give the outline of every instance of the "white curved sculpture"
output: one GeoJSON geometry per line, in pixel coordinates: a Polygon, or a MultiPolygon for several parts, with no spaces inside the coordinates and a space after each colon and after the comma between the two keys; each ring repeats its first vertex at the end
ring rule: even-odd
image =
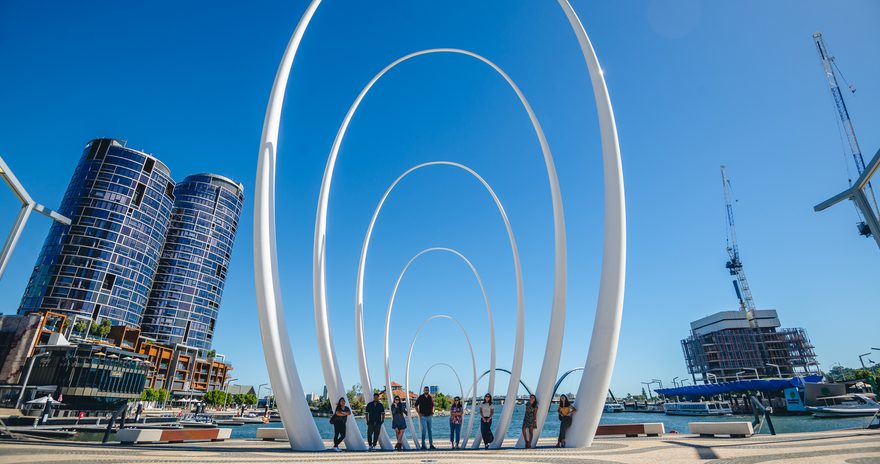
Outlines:
{"type": "MultiPolygon", "coordinates": [[[[505,80],[518,97],[532,124],[542,150],[550,187],[554,226],[554,295],[552,304],[551,329],[548,339],[548,346],[544,362],[544,370],[550,371],[549,383],[544,390],[549,391],[558,369],[565,311],[566,245],[562,198],[552,154],[542,128],[530,104],[514,81],[497,65],[481,55],[465,50],[449,48],[438,48],[418,51],[401,57],[384,68],[371,79],[356,98],[346,114],[334,140],[327,162],[319,195],[313,253],[313,288],[315,307],[315,319],[318,330],[318,344],[328,391],[335,396],[334,391],[345,392],[333,350],[333,344],[327,313],[325,262],[326,229],[329,196],[335,164],[347,129],[362,100],[378,80],[397,65],[419,56],[438,53],[458,54],[476,59],[488,65],[505,80]]],[[[513,406],[506,405],[500,417],[492,448],[500,447],[503,442],[513,414],[513,406]]],[[[521,343],[514,355],[512,378],[508,386],[507,397],[515,397],[517,389],[516,380],[520,379],[523,352],[521,343]]],[[[518,295],[516,340],[524,339],[524,309],[522,296],[518,295]]],[[[363,441],[353,423],[348,423],[348,431],[358,438],[347,436],[346,447],[350,440],[363,447],[363,441]]],[[[365,358],[360,357],[363,346],[363,334],[361,334],[358,346],[362,382],[366,371],[365,358]]],[[[361,320],[355,326],[361,328],[361,320]]],[[[489,186],[477,176],[486,187],[489,186]]],[[[499,204],[493,192],[493,199],[499,204]]]]}
{"type": "MultiPolygon", "coordinates": [[[[472,399],[473,404],[476,404],[476,389],[477,375],[476,362],[473,348],[469,337],[463,325],[456,319],[449,315],[441,314],[428,317],[418,328],[409,347],[405,370],[405,393],[410,392],[409,385],[409,375],[413,349],[420,333],[430,321],[437,319],[444,319],[449,320],[458,326],[465,338],[471,356],[473,375],[473,383],[472,387],[474,396],[472,399]]],[[[411,412],[412,408],[407,408],[408,413],[406,417],[415,448],[419,449],[418,437],[415,432],[411,416],[411,412]]],[[[476,408],[472,408],[471,414],[468,420],[466,431],[464,435],[462,447],[466,447],[467,437],[472,429],[473,423],[476,413],[476,408]]]]}
{"type": "MultiPolygon", "coordinates": [[[[384,336],[384,371],[386,386],[386,391],[392,391],[390,368],[390,323],[397,291],[407,271],[414,261],[423,255],[432,252],[448,252],[453,254],[461,259],[467,264],[474,275],[480,288],[483,297],[491,327],[491,331],[494,332],[494,318],[488,296],[479,273],[467,257],[454,249],[442,247],[433,247],[421,251],[412,257],[404,267],[395,282],[386,312],[384,336]]],[[[489,360],[493,370],[495,366],[494,356],[489,360]]],[[[491,352],[494,353],[495,349],[494,344],[494,336],[492,340],[491,352]]],[[[386,395],[386,401],[391,401],[389,395],[386,395]]],[[[407,383],[405,392],[409,392],[407,383]]],[[[414,346],[410,345],[410,353],[414,346]]],[[[411,421],[408,427],[412,427],[411,421]]],[[[474,351],[471,349],[472,357],[474,351]]],[[[409,365],[409,359],[407,365],[407,370],[409,365]]],[[[389,402],[388,409],[391,407],[389,402]]]]}
{"type": "MultiPolygon", "coordinates": [[[[275,219],[275,169],[279,128],[284,96],[295,56],[307,28],[321,0],[312,0],[296,27],[286,48],[275,77],[265,116],[259,154],[255,191],[254,244],[255,285],[263,346],[270,378],[278,401],[278,407],[293,449],[322,450],[323,445],[305,400],[286,330],[277,263],[275,219]]],[[[583,377],[578,392],[581,413],[575,415],[568,439],[569,446],[587,446],[591,443],[600,417],[616,354],[622,311],[625,265],[625,209],[622,171],[615,123],[608,93],[594,50],[580,21],[567,0],[559,0],[580,45],[591,79],[599,117],[605,185],[605,217],[602,274],[592,338],[583,377]]],[[[316,221],[313,261],[316,330],[325,380],[331,396],[342,396],[345,392],[335,355],[327,316],[324,259],[329,184],[343,134],[357,106],[365,93],[381,75],[400,62],[421,54],[447,52],[472,56],[492,66],[514,89],[527,111],[540,141],[550,181],[554,226],[554,286],[549,335],[537,393],[542,406],[538,413],[538,436],[546,418],[549,402],[545,398],[558,371],[562,342],[565,308],[566,272],[565,234],[561,195],[549,147],[532,109],[511,79],[489,60],[467,51],[452,49],[432,49],[409,55],[390,65],[371,81],[355,102],[344,120],[333,146],[321,190],[316,221]]],[[[348,423],[347,449],[363,449],[365,445],[351,418],[348,423]]],[[[499,433],[492,447],[500,446],[504,434],[499,433]]]]}
{"type": "Polygon", "coordinates": [[[442,362],[438,362],[431,365],[426,371],[423,376],[419,385],[419,391],[423,390],[427,376],[435,367],[442,366],[446,367],[452,372],[456,379],[460,389],[460,399],[465,397],[462,383],[458,374],[454,367],[447,363],[442,362]]]}
{"type": "MultiPolygon", "coordinates": [[[[502,219],[507,233],[513,259],[517,299],[517,327],[514,348],[513,368],[515,372],[521,373],[524,348],[524,291],[521,266],[517,243],[508,217],[502,203],[487,181],[472,169],[460,163],[445,161],[433,161],[417,165],[409,169],[396,178],[386,190],[380,200],[372,216],[364,238],[358,269],[356,289],[355,323],[356,331],[356,345],[361,382],[364,391],[373,391],[367,362],[364,338],[363,295],[366,261],[373,230],[379,215],[389,195],[404,178],[421,169],[433,166],[450,166],[464,171],[476,179],[491,196],[502,219]]],[[[484,297],[489,315],[490,343],[490,373],[488,391],[494,395],[496,348],[495,334],[493,317],[486,293],[478,273],[470,261],[455,250],[446,249],[462,258],[470,267],[477,279],[484,297]]],[[[515,384],[516,380],[511,375],[512,390],[508,384],[507,399],[502,417],[507,413],[511,418],[515,404],[517,389],[515,384]],[[505,411],[509,406],[510,412],[505,411]]],[[[391,442],[384,430],[380,434],[380,443],[383,448],[391,449],[391,442]]],[[[399,281],[415,257],[406,266],[398,279],[391,297],[392,305],[399,281]]],[[[385,351],[386,364],[389,354],[389,347],[386,338],[385,351]]],[[[386,388],[390,388],[390,377],[386,382],[386,388]]]]}

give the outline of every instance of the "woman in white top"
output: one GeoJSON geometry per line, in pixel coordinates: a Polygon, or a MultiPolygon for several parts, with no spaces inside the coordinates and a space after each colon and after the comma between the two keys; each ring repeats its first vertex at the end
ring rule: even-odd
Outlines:
{"type": "Polygon", "coordinates": [[[480,405],[481,427],[481,435],[485,448],[488,449],[490,444],[494,441],[494,436],[491,429],[492,423],[492,418],[494,414],[494,408],[492,404],[492,399],[491,395],[487,393],[484,397],[483,403],[480,405]]]}

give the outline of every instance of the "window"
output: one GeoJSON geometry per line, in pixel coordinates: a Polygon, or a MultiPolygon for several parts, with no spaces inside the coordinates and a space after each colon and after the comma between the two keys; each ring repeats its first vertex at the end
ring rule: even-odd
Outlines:
{"type": "Polygon", "coordinates": [[[135,207],[140,206],[141,203],[144,196],[145,191],[146,187],[143,183],[138,183],[135,189],[135,193],[133,198],[132,203],[135,207]]]}
{"type": "Polygon", "coordinates": [[[115,283],[115,275],[108,273],[105,276],[102,286],[102,290],[110,291],[112,290],[115,283]]]}
{"type": "Polygon", "coordinates": [[[166,185],[165,194],[172,200],[176,199],[175,198],[173,191],[174,191],[174,186],[172,182],[168,182],[166,185]]]}
{"type": "Polygon", "coordinates": [[[143,172],[147,173],[151,173],[155,164],[155,160],[151,158],[147,158],[147,159],[144,164],[143,172]]]}

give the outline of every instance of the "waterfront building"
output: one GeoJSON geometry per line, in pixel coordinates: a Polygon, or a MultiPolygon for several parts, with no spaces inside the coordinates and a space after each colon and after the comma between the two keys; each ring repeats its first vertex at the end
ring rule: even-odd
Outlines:
{"type": "Polygon", "coordinates": [[[210,349],[243,202],[243,186],[225,177],[214,174],[198,174],[189,176],[179,183],[174,190],[175,201],[167,236],[142,324],[143,334],[167,345],[182,344],[202,350],[210,349]]]}
{"type": "Polygon", "coordinates": [[[167,230],[173,202],[174,183],[166,166],[151,155],[126,147],[124,142],[106,138],[93,140],[86,144],[58,212],[72,220],[69,226],[53,223],[27,285],[18,312],[22,314],[38,311],[51,311],[64,314],[74,319],[80,317],[95,321],[109,320],[111,324],[139,327],[149,296],[167,230]]]}
{"type": "Polygon", "coordinates": [[[817,365],[814,348],[803,328],[782,328],[777,312],[773,310],[740,311],[723,311],[691,322],[691,333],[689,337],[681,341],[682,348],[689,373],[693,375],[695,384],[699,379],[706,383],[735,381],[739,378],[755,378],[758,372],[761,377],[769,377],[803,375],[809,372],[810,366],[817,365]]]}

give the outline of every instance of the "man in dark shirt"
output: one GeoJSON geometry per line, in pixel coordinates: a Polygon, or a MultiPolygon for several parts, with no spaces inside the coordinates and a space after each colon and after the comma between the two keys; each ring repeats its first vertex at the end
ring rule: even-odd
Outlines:
{"type": "Polygon", "coordinates": [[[367,426],[369,450],[373,451],[377,444],[379,439],[379,436],[385,416],[385,410],[383,404],[379,401],[380,393],[374,393],[372,401],[366,405],[365,411],[367,426]]]}
{"type": "Polygon", "coordinates": [[[424,387],[423,394],[418,397],[415,406],[420,417],[421,433],[421,448],[426,450],[425,441],[426,432],[427,434],[431,450],[436,449],[433,444],[432,431],[432,418],[434,411],[434,401],[431,395],[428,387],[424,387]]]}

